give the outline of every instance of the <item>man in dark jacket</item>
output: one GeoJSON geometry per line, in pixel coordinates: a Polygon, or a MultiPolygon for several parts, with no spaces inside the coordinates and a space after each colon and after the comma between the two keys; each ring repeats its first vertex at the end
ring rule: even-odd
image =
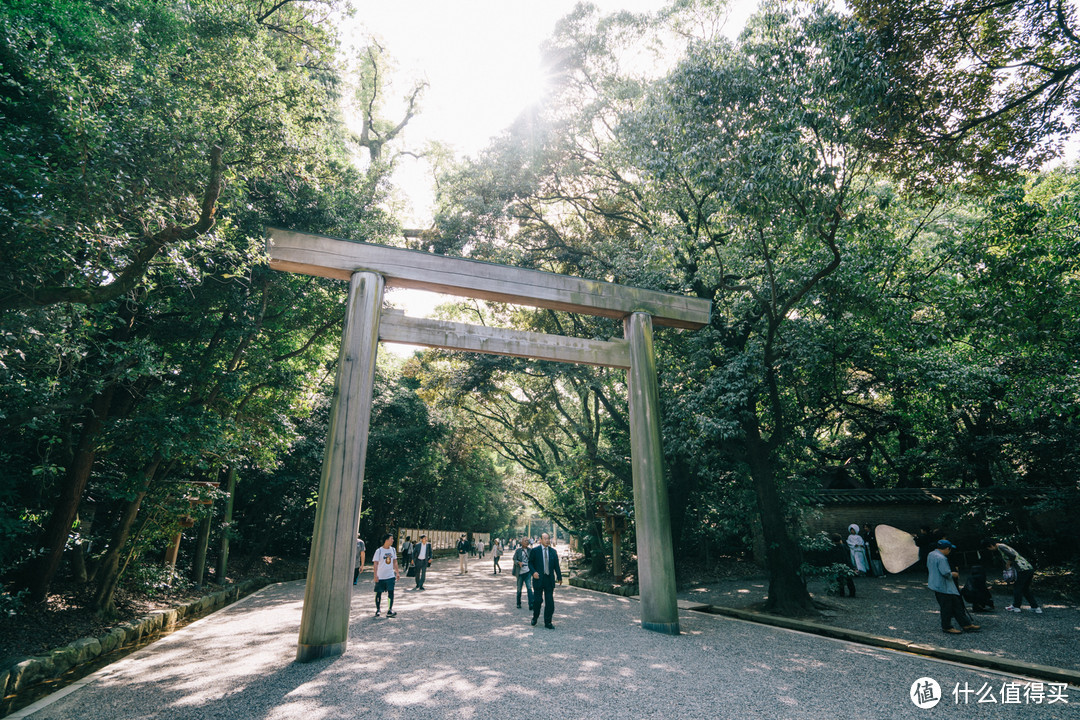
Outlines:
{"type": "Polygon", "coordinates": [[[468,570],[467,562],[468,564],[469,543],[466,538],[466,534],[461,534],[460,538],[456,545],[459,559],[459,575],[466,574],[468,570]]]}
{"type": "Polygon", "coordinates": [[[972,605],[972,612],[994,612],[994,605],[992,596],[986,584],[986,575],[982,565],[976,565],[971,568],[967,582],[961,591],[961,597],[972,605]]]}
{"type": "Polygon", "coordinates": [[[542,605],[544,610],[544,626],[548,629],[553,629],[554,598],[553,593],[556,584],[561,584],[562,578],[558,555],[554,549],[550,547],[550,536],[547,532],[541,535],[541,544],[529,551],[529,567],[533,575],[534,592],[532,625],[536,626],[542,605]]]}
{"type": "Polygon", "coordinates": [[[424,584],[426,577],[426,569],[430,564],[432,557],[432,549],[426,535],[420,535],[419,541],[413,546],[413,563],[415,570],[415,590],[424,590],[424,584]]]}

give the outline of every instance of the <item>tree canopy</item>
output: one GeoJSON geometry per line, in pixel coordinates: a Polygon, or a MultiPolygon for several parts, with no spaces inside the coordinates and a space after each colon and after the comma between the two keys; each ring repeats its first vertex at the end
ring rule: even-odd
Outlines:
{"type": "MultiPolygon", "coordinates": [[[[281,226],[692,295],[713,302],[712,324],[696,333],[661,328],[656,335],[666,467],[677,559],[712,544],[742,552],[760,537],[771,575],[770,604],[784,612],[814,609],[800,577],[799,525],[809,489],[825,487],[1037,487],[1075,491],[1080,430],[1077,334],[1080,180],[1074,167],[1043,168],[1077,118],[1077,15],[1068,3],[854,2],[850,12],[825,3],[764,3],[735,40],[721,35],[722,2],[677,2],[656,14],[604,14],[585,4],[564,18],[545,49],[556,87],[477,156],[445,163],[434,228],[403,240],[392,200],[396,141],[421,107],[423,83],[410,89],[400,118],[384,114],[386,48],[372,43],[350,63],[341,53],[332,19],[345,8],[326,2],[7,3],[0,11],[0,243],[0,462],[0,570],[11,606],[18,594],[42,600],[69,557],[75,581],[94,584],[94,607],[107,614],[127,569],[156,567],[185,514],[205,524],[192,554],[205,559],[211,524],[221,543],[218,579],[224,579],[230,539],[244,554],[305,554],[309,543],[346,289],[333,281],[272,272],[262,252],[265,225],[281,226]]],[[[588,562],[599,571],[610,551],[597,503],[627,503],[631,495],[625,376],[607,369],[430,351],[405,362],[379,362],[360,531],[375,535],[402,526],[505,530],[524,506],[538,509],[581,540],[588,562]]],[[[445,309],[487,323],[590,338],[618,337],[614,320],[478,303],[445,309]]],[[[981,523],[996,535],[1014,520],[1006,513],[981,523]]]]}

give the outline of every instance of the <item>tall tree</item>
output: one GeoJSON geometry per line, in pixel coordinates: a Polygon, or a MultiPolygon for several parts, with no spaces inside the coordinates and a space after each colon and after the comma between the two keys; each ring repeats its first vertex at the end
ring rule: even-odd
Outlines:
{"type": "Polygon", "coordinates": [[[302,393],[313,363],[320,363],[341,302],[319,281],[279,278],[258,265],[264,223],[303,224],[329,233],[383,236],[393,225],[377,205],[387,189],[379,170],[362,174],[351,167],[337,95],[334,36],[321,3],[170,3],[149,5],[132,1],[102,10],[91,3],[67,3],[55,7],[15,2],[0,12],[6,38],[2,53],[4,132],[0,178],[6,201],[0,212],[6,262],[0,276],[0,329],[17,343],[4,345],[4,432],[21,473],[39,469],[40,497],[56,496],[44,536],[45,555],[29,573],[35,596],[42,597],[55,572],[92,469],[106,447],[110,472],[130,479],[131,501],[100,573],[99,606],[108,609],[123,546],[144,495],[166,472],[205,479],[207,458],[233,462],[245,453],[273,455],[267,436],[289,431],[273,419],[302,393]],[[34,449],[43,437],[57,450],[43,463],[34,449]],[[289,326],[308,312],[308,327],[289,326]]]}

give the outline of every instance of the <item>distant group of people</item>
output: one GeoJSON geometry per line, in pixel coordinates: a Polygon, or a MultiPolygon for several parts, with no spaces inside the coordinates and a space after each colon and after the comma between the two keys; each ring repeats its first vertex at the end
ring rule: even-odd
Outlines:
{"type": "MultiPolygon", "coordinates": [[[[382,596],[386,593],[388,604],[386,617],[390,618],[397,617],[393,609],[395,596],[396,584],[403,571],[416,577],[415,589],[423,592],[427,569],[432,559],[432,547],[424,534],[414,544],[408,536],[402,545],[400,564],[397,551],[393,546],[393,534],[387,533],[382,536],[382,542],[372,556],[372,565],[376,608],[375,617],[380,617],[382,596]]],[[[356,554],[353,584],[357,586],[361,573],[365,570],[366,545],[358,534],[356,540],[356,554]]]]}
{"type": "MultiPolygon", "coordinates": [[[[942,538],[935,543],[935,548],[927,555],[928,585],[934,592],[939,605],[942,631],[949,634],[978,631],[979,627],[968,613],[965,601],[972,603],[972,612],[992,612],[994,608],[992,597],[986,585],[986,576],[981,565],[973,566],[968,583],[961,589],[959,585],[959,572],[952,567],[948,557],[956,546],[947,539],[942,538]],[[958,630],[953,624],[954,620],[961,626],[958,630]]],[[[1019,613],[1022,609],[1022,603],[1025,598],[1035,614],[1043,614],[1042,609],[1031,590],[1034,568],[1031,562],[1012,547],[992,538],[986,538],[979,543],[981,548],[987,551],[996,551],[1004,561],[1005,567],[1003,578],[1013,583],[1013,603],[1005,607],[1005,611],[1019,613]]]]}
{"type": "MultiPolygon", "coordinates": [[[[970,604],[972,613],[994,612],[993,598],[987,584],[986,572],[982,564],[975,564],[969,570],[967,582],[962,588],[959,584],[959,573],[949,557],[956,547],[941,530],[922,528],[915,540],[928,571],[928,586],[933,590],[941,608],[942,631],[952,634],[980,629],[967,613],[966,604],[970,604]],[[953,619],[961,626],[959,630],[953,626],[953,619]]],[[[1013,585],[1013,601],[1003,609],[1008,612],[1021,613],[1024,600],[1036,615],[1044,612],[1031,590],[1034,573],[1034,564],[1014,548],[994,538],[983,538],[978,545],[979,550],[998,554],[1004,565],[1002,578],[1013,585]]]]}
{"type": "MultiPolygon", "coordinates": [[[[553,593],[555,585],[563,583],[558,554],[551,544],[551,535],[543,533],[534,547],[531,538],[523,537],[518,540],[518,547],[514,550],[512,574],[516,579],[516,606],[522,608],[522,588],[525,588],[528,607],[533,613],[531,625],[536,625],[543,609],[544,628],[553,629],[554,598],[553,593]]],[[[467,574],[469,545],[466,535],[462,533],[456,545],[459,561],[459,575],[467,574]]],[[[500,574],[502,570],[500,563],[504,548],[511,544],[497,537],[492,543],[493,574],[500,574]]]]}
{"type": "Polygon", "coordinates": [[[846,538],[837,533],[830,534],[831,546],[821,554],[820,563],[834,569],[827,579],[827,590],[829,595],[856,598],[855,578],[861,576],[884,576],[884,571],[870,527],[864,528],[857,524],[853,523],[848,526],[846,538]]]}
{"type": "MultiPolygon", "coordinates": [[[[550,534],[543,533],[534,547],[531,538],[521,537],[514,552],[512,573],[516,579],[516,593],[517,607],[521,609],[522,587],[526,590],[528,608],[533,612],[531,624],[536,625],[543,610],[544,628],[553,629],[554,599],[554,586],[562,583],[562,575],[558,554],[551,545],[550,534]]],[[[393,545],[394,536],[388,533],[383,535],[381,544],[372,556],[372,568],[374,577],[375,617],[382,617],[382,598],[385,593],[387,600],[386,618],[395,618],[394,604],[396,584],[403,572],[416,578],[415,590],[424,590],[427,569],[433,557],[432,547],[424,534],[414,544],[408,535],[401,545],[400,556],[393,545]]],[[[459,560],[459,575],[468,574],[468,558],[471,544],[463,533],[455,545],[459,560]]],[[[356,556],[353,584],[357,585],[365,567],[366,545],[358,534],[356,540],[356,556]]],[[[493,575],[501,573],[500,561],[504,546],[503,540],[496,538],[490,546],[493,563],[493,575]]],[[[474,546],[481,558],[487,545],[481,540],[474,546]]]]}
{"type": "MultiPolygon", "coordinates": [[[[961,587],[960,574],[951,555],[956,547],[941,530],[923,527],[914,538],[919,551],[919,562],[928,572],[928,586],[934,593],[939,606],[942,631],[949,634],[980,631],[981,626],[976,623],[971,613],[993,612],[995,608],[983,564],[970,566],[966,583],[961,587]]],[[[835,569],[826,580],[829,595],[856,597],[855,579],[861,576],[884,575],[873,534],[856,524],[850,524],[846,539],[834,532],[831,548],[822,555],[819,562],[835,569]]],[[[1019,613],[1025,600],[1035,614],[1044,613],[1031,589],[1034,572],[1034,564],[1014,548],[993,538],[985,538],[979,542],[978,550],[998,555],[1004,563],[1003,579],[1013,584],[1013,601],[1005,607],[1005,611],[1019,613]]]]}

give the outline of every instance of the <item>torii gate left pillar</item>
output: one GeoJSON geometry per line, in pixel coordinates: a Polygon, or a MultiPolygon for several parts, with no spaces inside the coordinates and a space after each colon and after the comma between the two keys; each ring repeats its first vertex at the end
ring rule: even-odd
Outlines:
{"type": "Polygon", "coordinates": [[[346,648],[352,592],[352,578],[371,410],[379,327],[379,319],[385,282],[381,275],[369,272],[355,272],[351,276],[337,378],[320,484],[296,660],[303,662],[342,654],[346,648]]]}
{"type": "Polygon", "coordinates": [[[627,370],[642,622],[642,628],[669,634],[680,633],[659,420],[659,404],[653,348],[653,323],[694,330],[708,323],[712,304],[707,300],[553,274],[286,231],[270,229],[271,268],[350,281],[348,306],[307,579],[297,658],[299,662],[343,654],[347,641],[354,561],[377,346],[379,340],[620,368],[627,370]],[[602,341],[442,322],[381,314],[382,294],[385,286],[409,287],[463,296],[624,319],[624,339],[602,341]]]}

